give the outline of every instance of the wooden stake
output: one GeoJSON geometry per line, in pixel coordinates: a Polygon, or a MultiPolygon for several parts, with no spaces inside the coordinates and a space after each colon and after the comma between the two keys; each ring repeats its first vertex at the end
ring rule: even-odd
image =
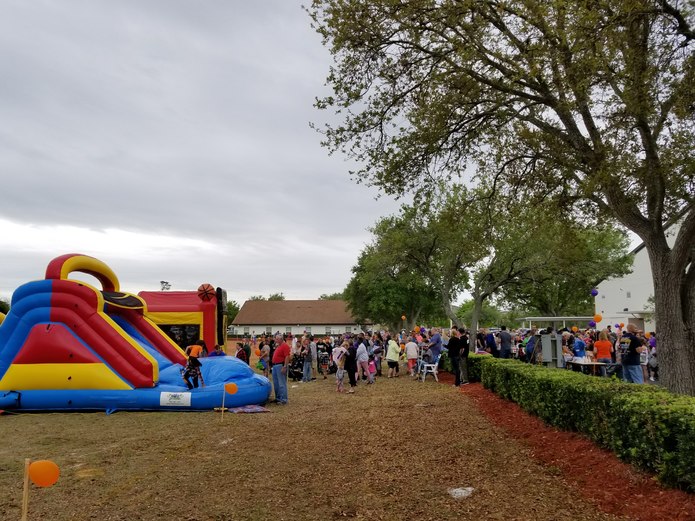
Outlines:
{"type": "Polygon", "coordinates": [[[26,457],[25,462],[23,491],[22,510],[22,514],[21,521],[27,521],[28,517],[29,488],[29,467],[31,463],[31,459],[26,457]]]}
{"type": "Polygon", "coordinates": [[[221,424],[222,422],[225,409],[225,400],[226,390],[224,386],[224,384],[222,388],[223,392],[222,408],[221,413],[221,424]]]}

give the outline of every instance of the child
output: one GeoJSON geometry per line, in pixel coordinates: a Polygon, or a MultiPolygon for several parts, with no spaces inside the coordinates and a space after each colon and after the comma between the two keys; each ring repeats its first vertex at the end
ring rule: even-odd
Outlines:
{"type": "Polygon", "coordinates": [[[369,379],[369,383],[374,383],[377,370],[376,366],[375,357],[374,355],[370,355],[368,364],[368,368],[370,377],[369,379]]]}
{"type": "Polygon", "coordinates": [[[418,345],[413,341],[412,337],[409,336],[405,345],[406,356],[408,365],[408,368],[410,376],[415,376],[415,369],[418,356],[418,345]]]}
{"type": "Polygon", "coordinates": [[[263,373],[266,378],[270,377],[269,376],[269,369],[270,351],[270,347],[267,342],[264,342],[260,351],[261,353],[259,361],[263,367],[263,373]]]}
{"type": "Polygon", "coordinates": [[[344,392],[344,388],[343,381],[345,374],[345,360],[348,346],[349,346],[348,342],[344,342],[342,345],[336,348],[332,351],[333,361],[336,365],[337,369],[336,374],[336,391],[341,393],[344,392]]]}
{"type": "Polygon", "coordinates": [[[182,376],[189,390],[194,388],[198,388],[198,380],[204,388],[205,386],[200,367],[201,367],[200,361],[195,357],[190,356],[186,366],[182,371],[182,376]]]}

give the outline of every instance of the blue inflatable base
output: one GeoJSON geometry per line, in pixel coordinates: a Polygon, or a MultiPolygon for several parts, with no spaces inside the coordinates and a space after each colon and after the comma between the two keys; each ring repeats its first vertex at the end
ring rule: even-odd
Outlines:
{"type": "Polygon", "coordinates": [[[173,365],[160,372],[160,382],[156,387],[130,390],[34,390],[0,391],[0,408],[33,411],[43,411],[52,410],[71,411],[104,410],[110,412],[118,410],[175,410],[180,411],[203,410],[211,410],[222,406],[224,395],[224,406],[229,407],[262,404],[268,401],[272,389],[268,379],[253,372],[244,362],[232,357],[201,359],[203,379],[208,385],[189,390],[181,377],[181,366],[173,365]],[[236,383],[237,391],[233,394],[226,393],[224,386],[228,383],[236,383]]]}

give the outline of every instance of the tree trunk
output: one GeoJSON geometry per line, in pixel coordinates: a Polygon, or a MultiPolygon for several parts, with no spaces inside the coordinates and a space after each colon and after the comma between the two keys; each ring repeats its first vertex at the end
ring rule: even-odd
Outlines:
{"type": "Polygon", "coordinates": [[[695,322],[693,310],[695,306],[695,293],[692,282],[692,273],[689,278],[684,270],[674,269],[672,255],[668,248],[664,249],[663,245],[646,243],[651,265],[654,287],[656,331],[660,382],[670,391],[695,396],[695,341],[694,330],[695,322]]]}
{"type": "Polygon", "coordinates": [[[475,337],[478,331],[478,324],[482,310],[483,303],[486,297],[483,295],[474,294],[474,304],[471,317],[470,334],[471,342],[475,342],[475,337]]]}
{"type": "Polygon", "coordinates": [[[450,296],[448,291],[443,288],[440,291],[442,301],[442,305],[446,315],[452,322],[454,326],[458,329],[460,327],[460,319],[455,313],[451,304],[450,296]]]}

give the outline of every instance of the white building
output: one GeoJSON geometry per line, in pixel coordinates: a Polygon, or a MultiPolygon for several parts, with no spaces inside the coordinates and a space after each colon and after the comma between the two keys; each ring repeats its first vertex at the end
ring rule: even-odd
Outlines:
{"type": "Polygon", "coordinates": [[[356,333],[362,330],[364,325],[357,323],[348,309],[346,301],[338,300],[286,300],[282,301],[246,301],[233,321],[229,334],[241,336],[271,334],[278,332],[299,335],[306,333],[317,336],[334,335],[341,335],[347,333],[356,333]]]}
{"type": "MultiPolygon", "coordinates": [[[[656,331],[656,325],[653,318],[653,304],[650,300],[654,294],[653,277],[646,247],[642,244],[631,252],[633,256],[633,268],[631,273],[618,278],[608,279],[600,283],[597,287],[599,293],[595,299],[595,312],[602,315],[602,321],[598,324],[599,328],[622,323],[627,324],[632,323],[645,332],[656,331]]],[[[667,239],[669,246],[673,245],[679,226],[675,225],[668,229],[667,239]]]]}

